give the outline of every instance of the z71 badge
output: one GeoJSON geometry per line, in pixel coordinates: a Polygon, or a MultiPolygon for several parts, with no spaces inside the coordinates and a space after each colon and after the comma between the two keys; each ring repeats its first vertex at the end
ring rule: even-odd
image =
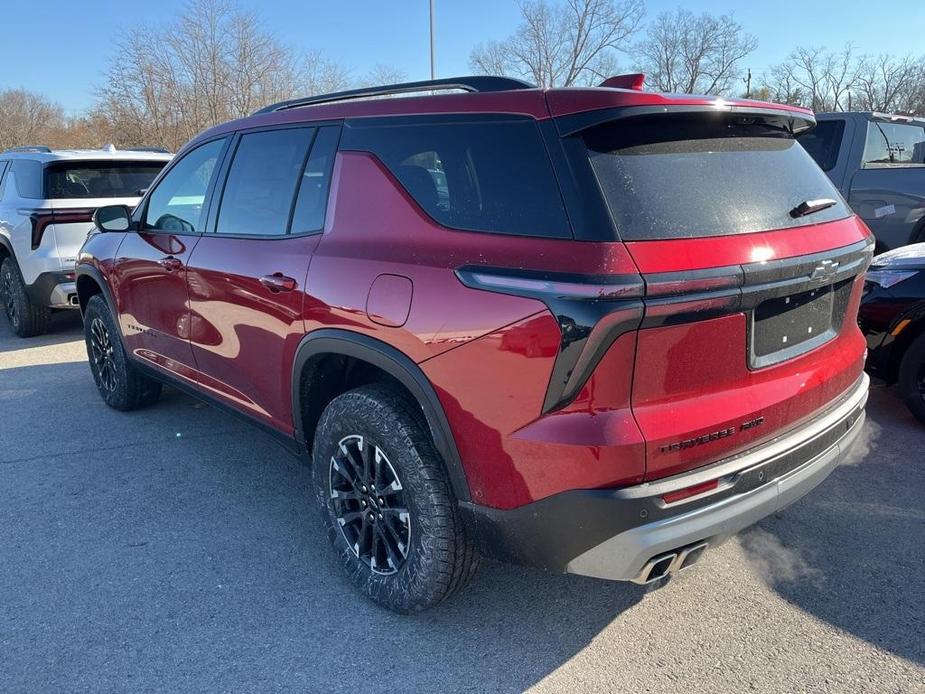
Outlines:
{"type": "Polygon", "coordinates": [[[738,428],[731,427],[674,443],[661,446],[660,451],[664,453],[677,451],[695,447],[707,443],[732,436],[738,431],[744,431],[753,429],[761,425],[765,422],[765,418],[761,416],[742,423],[738,428]]]}

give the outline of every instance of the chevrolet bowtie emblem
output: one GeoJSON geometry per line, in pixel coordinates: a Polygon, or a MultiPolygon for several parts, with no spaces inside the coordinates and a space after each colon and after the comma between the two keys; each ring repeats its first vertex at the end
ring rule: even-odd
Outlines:
{"type": "Polygon", "coordinates": [[[824,283],[831,280],[837,273],[840,264],[836,261],[830,260],[823,260],[814,268],[810,276],[810,279],[815,282],[824,283]]]}

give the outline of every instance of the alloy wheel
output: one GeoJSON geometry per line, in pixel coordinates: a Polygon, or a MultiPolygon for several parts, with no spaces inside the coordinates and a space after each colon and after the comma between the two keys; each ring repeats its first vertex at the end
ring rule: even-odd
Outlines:
{"type": "Polygon", "coordinates": [[[353,434],[340,440],[337,450],[330,460],[329,475],[329,492],[336,520],[345,540],[355,555],[375,573],[382,575],[394,574],[404,565],[409,552],[411,536],[411,521],[402,486],[395,470],[380,447],[372,444],[361,435],[353,434]]]}
{"type": "Polygon", "coordinates": [[[114,348],[107,327],[99,317],[94,317],[90,326],[90,341],[93,365],[102,386],[109,393],[115,390],[117,383],[117,374],[113,356],[114,348]]]}
{"type": "Polygon", "coordinates": [[[12,273],[8,271],[3,273],[2,282],[2,294],[4,305],[4,309],[7,319],[14,328],[18,325],[19,316],[14,297],[14,283],[12,273]]]}

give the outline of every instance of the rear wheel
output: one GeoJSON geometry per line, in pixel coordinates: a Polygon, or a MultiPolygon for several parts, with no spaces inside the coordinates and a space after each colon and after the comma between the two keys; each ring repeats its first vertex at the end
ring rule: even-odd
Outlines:
{"type": "Polygon", "coordinates": [[[84,326],[86,347],[91,371],[100,394],[107,405],[118,410],[127,411],[153,404],[161,394],[161,383],[140,374],[127,359],[114,319],[104,298],[99,294],[89,299],[84,315],[84,326]]]}
{"type": "Polygon", "coordinates": [[[900,365],[898,383],[900,394],[915,417],[925,425],[925,333],[917,337],[907,348],[900,365]]]}
{"type": "Polygon", "coordinates": [[[447,475],[417,408],[398,390],[384,385],[370,385],[337,396],[324,411],[317,429],[313,454],[313,476],[323,522],[340,561],[359,590],[379,605],[404,614],[432,607],[468,583],[478,566],[478,557],[459,515],[447,475]]]}
{"type": "Polygon", "coordinates": [[[16,263],[11,257],[6,257],[0,265],[0,297],[3,303],[4,312],[14,333],[20,337],[33,337],[45,333],[50,315],[50,311],[47,307],[35,305],[28,296],[25,285],[16,263]]]}

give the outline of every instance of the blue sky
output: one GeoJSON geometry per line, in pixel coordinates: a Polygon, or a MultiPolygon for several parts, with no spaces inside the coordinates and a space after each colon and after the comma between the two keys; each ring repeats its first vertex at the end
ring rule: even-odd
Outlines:
{"type": "MultiPolygon", "coordinates": [[[[85,0],[24,0],[8,3],[4,10],[4,66],[0,74],[0,88],[21,87],[42,92],[63,104],[71,114],[92,104],[95,88],[102,82],[107,61],[112,51],[111,40],[128,26],[163,22],[182,12],[185,0],[160,0],[156,2],[85,0]]],[[[427,0],[344,0],[337,2],[314,0],[242,0],[242,5],[258,10],[267,27],[292,47],[316,48],[361,75],[377,63],[401,68],[411,80],[428,77],[427,0]]],[[[904,0],[888,3],[875,12],[873,4],[840,0],[781,0],[745,3],[728,0],[685,2],[690,10],[723,13],[733,9],[739,22],[759,37],[759,48],[746,63],[755,74],[781,59],[797,44],[838,47],[851,40],[864,52],[925,53],[917,27],[925,26],[925,4],[904,0]]],[[[505,38],[517,24],[518,14],[514,0],[436,0],[437,50],[437,76],[467,74],[470,49],[480,41],[505,38]]],[[[648,16],[677,7],[679,2],[647,0],[648,16]]]]}

